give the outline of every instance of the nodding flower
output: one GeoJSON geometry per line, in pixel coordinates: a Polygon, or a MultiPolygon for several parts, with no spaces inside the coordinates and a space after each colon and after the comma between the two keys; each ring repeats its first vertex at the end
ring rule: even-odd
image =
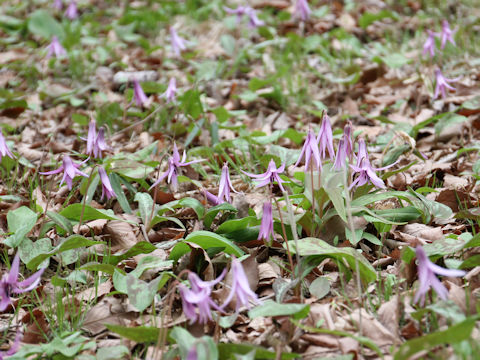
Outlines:
{"type": "Polygon", "coordinates": [[[78,12],[77,5],[75,0],[71,0],[64,14],[69,20],[74,20],[78,18],[78,12]]]}
{"type": "Polygon", "coordinates": [[[307,21],[310,17],[311,13],[307,0],[297,0],[295,6],[294,15],[299,18],[303,21],[307,21]]]}
{"type": "Polygon", "coordinates": [[[144,92],[140,84],[137,79],[133,79],[134,91],[134,100],[136,104],[138,107],[142,107],[144,105],[148,102],[148,98],[144,92]]]}
{"type": "Polygon", "coordinates": [[[86,154],[90,156],[94,156],[96,158],[102,158],[103,152],[109,149],[105,141],[105,136],[104,134],[105,130],[102,126],[99,130],[97,135],[96,128],[96,123],[94,119],[92,119],[89,124],[89,128],[87,138],[87,145],[86,154]]]}
{"type": "Polygon", "coordinates": [[[432,58],[435,54],[435,37],[439,37],[439,34],[434,32],[431,30],[427,30],[428,36],[423,46],[423,55],[426,55],[428,52],[432,58]]]}
{"type": "Polygon", "coordinates": [[[335,155],[333,144],[333,135],[331,126],[330,119],[327,114],[324,114],[322,121],[321,127],[318,135],[317,142],[320,148],[320,154],[322,159],[326,159],[326,153],[327,151],[331,160],[335,155]]]}
{"type": "Polygon", "coordinates": [[[441,69],[436,69],[435,72],[435,76],[436,82],[434,94],[433,99],[436,99],[441,92],[443,98],[447,97],[446,96],[446,89],[452,90],[456,90],[456,89],[448,83],[452,82],[459,81],[459,77],[451,79],[444,76],[440,70],[441,69]]]}
{"type": "Polygon", "coordinates": [[[453,36],[456,31],[457,30],[451,30],[449,24],[447,20],[443,20],[442,25],[442,30],[440,35],[441,39],[441,49],[443,49],[448,41],[449,42],[453,45],[455,46],[456,44],[454,40],[453,36]]]}
{"type": "Polygon", "coordinates": [[[249,27],[251,28],[255,28],[259,26],[263,26],[265,24],[263,20],[258,19],[257,14],[255,9],[249,6],[240,6],[235,9],[227,8],[229,7],[224,7],[224,9],[227,13],[231,14],[235,14],[237,17],[237,23],[239,23],[242,19],[244,15],[248,16],[249,22],[249,27]]]}
{"type": "Polygon", "coordinates": [[[116,194],[113,189],[109,178],[107,174],[105,169],[103,167],[99,167],[98,170],[99,174],[102,184],[102,192],[101,199],[102,199],[106,196],[107,200],[111,198],[117,197],[116,196],[116,194]]]}
{"type": "Polygon", "coordinates": [[[8,146],[2,132],[0,130],[0,162],[2,158],[2,157],[7,156],[13,159],[14,157],[14,156],[8,147],[8,146]]]}
{"type": "Polygon", "coordinates": [[[270,236],[274,236],[273,219],[272,206],[270,201],[265,201],[263,207],[263,212],[262,217],[259,234],[257,240],[263,240],[261,239],[268,241],[270,240],[270,236]]]}
{"type": "Polygon", "coordinates": [[[230,192],[231,191],[238,193],[233,187],[229,175],[228,164],[224,163],[222,170],[220,181],[219,185],[218,196],[216,196],[205,190],[205,194],[209,202],[215,205],[218,205],[225,202],[232,203],[230,192]]]}
{"type": "Polygon", "coordinates": [[[171,45],[174,52],[176,56],[180,56],[181,52],[181,51],[186,50],[187,46],[187,41],[178,35],[177,31],[172,27],[170,27],[170,31],[171,45]]]}
{"type": "Polygon", "coordinates": [[[166,90],[160,97],[165,98],[167,102],[167,103],[172,102],[174,102],[176,99],[177,88],[176,85],[176,79],[173,77],[172,77],[169,82],[168,86],[166,90]]]}
{"type": "Polygon", "coordinates": [[[256,181],[256,187],[261,187],[269,184],[272,186],[275,181],[277,182],[282,192],[285,190],[282,184],[286,182],[280,178],[279,174],[283,173],[285,169],[285,164],[282,164],[277,170],[277,168],[273,159],[271,159],[266,172],[261,174],[255,174],[246,172],[242,170],[243,173],[252,178],[256,181]]]}
{"type": "Polygon", "coordinates": [[[48,59],[52,57],[53,55],[58,58],[66,55],[67,53],[65,49],[60,43],[57,37],[58,36],[53,36],[52,39],[51,43],[47,46],[47,53],[46,58],[48,59]]]}
{"type": "Polygon", "coordinates": [[[321,157],[317,140],[313,131],[313,130],[309,129],[308,133],[299,157],[297,161],[294,166],[298,166],[301,160],[305,157],[305,169],[307,170],[309,166],[311,157],[313,156],[315,166],[314,169],[318,170],[322,168],[322,164],[321,157]]]}
{"type": "Polygon", "coordinates": [[[72,188],[72,182],[75,177],[79,175],[81,176],[88,177],[88,175],[78,169],[81,165],[87,161],[88,159],[81,163],[82,164],[77,164],[71,159],[69,155],[64,155],[62,165],[58,169],[46,172],[39,172],[39,174],[46,175],[50,175],[57,174],[63,172],[64,174],[61,181],[60,186],[65,182],[66,182],[69,190],[73,189],[72,188]]]}

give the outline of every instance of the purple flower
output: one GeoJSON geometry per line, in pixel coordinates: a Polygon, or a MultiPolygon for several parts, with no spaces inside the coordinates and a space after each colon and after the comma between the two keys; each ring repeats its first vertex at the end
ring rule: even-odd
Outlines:
{"type": "Polygon", "coordinates": [[[278,170],[273,159],[271,159],[266,172],[261,174],[255,174],[246,172],[242,170],[243,173],[250,177],[254,178],[256,182],[256,187],[261,187],[269,184],[273,185],[274,181],[278,181],[277,182],[282,192],[285,191],[284,187],[281,185],[287,181],[282,180],[279,175],[281,173],[285,170],[285,164],[282,164],[278,170]]]}
{"type": "Polygon", "coordinates": [[[385,185],[382,179],[381,179],[376,175],[376,171],[384,170],[393,166],[397,163],[396,162],[392,164],[385,167],[379,168],[373,168],[369,160],[369,158],[366,145],[364,140],[360,138],[359,143],[359,148],[357,156],[357,161],[356,166],[350,165],[354,172],[358,174],[357,178],[353,181],[349,188],[350,189],[356,186],[362,186],[368,183],[371,183],[375,186],[379,188],[385,188],[385,185]]]}
{"type": "Polygon", "coordinates": [[[249,19],[249,27],[251,28],[255,28],[259,26],[263,26],[265,24],[263,21],[259,20],[256,14],[256,10],[249,6],[240,6],[235,9],[227,8],[229,7],[224,7],[224,9],[227,13],[231,14],[235,14],[237,17],[237,23],[239,23],[245,14],[246,15],[247,15],[249,19]]]}
{"type": "Polygon", "coordinates": [[[334,169],[338,171],[344,169],[346,165],[346,161],[347,157],[351,162],[353,158],[353,144],[351,134],[352,129],[350,121],[345,127],[343,136],[338,145],[337,152],[335,159],[334,165],[334,169]]]}
{"type": "Polygon", "coordinates": [[[181,37],[180,37],[176,31],[173,27],[170,27],[171,46],[176,56],[180,56],[181,52],[187,48],[187,41],[181,37]]]}
{"type": "Polygon", "coordinates": [[[150,188],[150,189],[154,187],[160,183],[167,176],[167,183],[172,184],[174,192],[176,191],[178,186],[177,176],[178,176],[179,167],[183,167],[191,164],[196,163],[203,161],[204,160],[196,160],[188,162],[185,162],[186,158],[186,152],[184,151],[181,161],[180,156],[175,142],[174,144],[173,151],[173,155],[169,158],[168,163],[168,170],[164,172],[154,184],[150,188]]]}
{"type": "Polygon", "coordinates": [[[198,356],[196,346],[194,346],[188,351],[187,355],[186,360],[197,360],[198,358],[198,356]]]}
{"type": "Polygon", "coordinates": [[[297,161],[294,166],[298,166],[301,160],[305,157],[305,169],[308,169],[310,162],[312,154],[315,161],[316,169],[318,170],[322,168],[321,158],[320,154],[317,140],[313,131],[313,130],[309,129],[308,133],[299,157],[297,161]]]}
{"type": "Polygon", "coordinates": [[[63,47],[58,40],[57,36],[53,36],[52,39],[51,43],[47,46],[47,53],[46,57],[47,59],[51,57],[54,55],[58,58],[62,56],[66,55],[66,51],[63,47]]]}
{"type": "Polygon", "coordinates": [[[239,193],[234,189],[229,176],[228,164],[224,163],[222,170],[219,187],[218,193],[218,197],[205,190],[205,194],[209,202],[215,205],[218,205],[225,202],[231,203],[230,190],[236,193],[239,193]]]}
{"type": "Polygon", "coordinates": [[[456,45],[452,35],[456,32],[451,30],[449,24],[447,20],[443,20],[442,25],[442,31],[440,35],[441,39],[441,49],[444,49],[445,46],[447,41],[451,42],[454,45],[456,45]]]}
{"type": "Polygon", "coordinates": [[[19,273],[19,267],[20,261],[19,257],[17,253],[14,259],[9,273],[3,275],[3,276],[0,280],[0,312],[4,312],[11,303],[10,295],[28,292],[32,290],[39,284],[41,276],[45,269],[41,269],[27,279],[23,281],[18,281],[19,273]]]}
{"type": "Polygon", "coordinates": [[[0,351],[0,360],[2,360],[6,357],[9,357],[13,355],[19,350],[20,346],[20,340],[22,336],[20,330],[17,330],[16,336],[14,342],[10,348],[10,349],[4,352],[5,351],[0,351]]]}
{"type": "Polygon", "coordinates": [[[307,21],[310,17],[311,11],[309,7],[308,2],[307,0],[297,0],[295,6],[295,16],[300,18],[303,21],[307,21]]]}
{"type": "Polygon", "coordinates": [[[57,10],[62,10],[63,6],[62,0],[54,0],[53,5],[53,7],[57,10]]]}
{"type": "Polygon", "coordinates": [[[272,206],[270,201],[268,201],[264,203],[263,208],[263,213],[260,228],[259,234],[257,240],[261,240],[262,239],[266,240],[270,240],[270,236],[274,236],[272,206]]]}
{"type": "Polygon", "coordinates": [[[431,262],[421,246],[416,246],[416,255],[418,262],[418,268],[419,288],[414,297],[413,302],[416,303],[420,300],[420,304],[422,307],[425,301],[425,296],[429,289],[433,288],[441,299],[446,300],[448,297],[448,291],[442,283],[438,279],[435,274],[452,277],[458,277],[463,276],[467,273],[461,270],[445,269],[431,262]]]}
{"type": "Polygon", "coordinates": [[[333,135],[331,126],[330,119],[326,113],[323,117],[321,127],[318,135],[317,142],[320,148],[320,154],[322,159],[326,159],[326,152],[328,149],[329,156],[332,160],[335,155],[333,144],[333,135]]]}
{"type": "Polygon", "coordinates": [[[96,129],[96,122],[92,119],[89,124],[89,128],[87,138],[87,145],[86,154],[90,156],[94,156],[96,158],[102,158],[103,155],[102,152],[108,150],[109,148],[106,143],[104,133],[105,130],[102,126],[99,130],[97,136],[96,129]]]}
{"type": "Polygon", "coordinates": [[[449,84],[449,82],[454,82],[458,80],[459,78],[450,79],[443,76],[442,71],[441,73],[440,69],[436,69],[435,72],[436,83],[435,88],[434,95],[433,99],[436,99],[441,92],[443,98],[447,97],[446,96],[446,89],[452,90],[456,90],[454,87],[449,84]]]}
{"type": "Polygon", "coordinates": [[[182,306],[185,316],[190,319],[190,323],[200,322],[204,324],[208,322],[208,320],[212,320],[211,312],[212,308],[216,310],[223,311],[211,298],[211,293],[214,286],[222,280],[226,273],[226,269],[225,268],[221,275],[216,279],[212,281],[202,281],[197,274],[190,272],[188,276],[190,284],[190,288],[182,284],[179,285],[179,289],[182,301],[182,306]]]}
{"type": "Polygon", "coordinates": [[[52,171],[44,172],[40,172],[40,174],[45,175],[51,175],[60,173],[64,171],[64,174],[61,181],[60,186],[65,182],[66,182],[69,190],[73,189],[72,188],[72,180],[78,175],[88,177],[88,175],[78,169],[81,165],[87,161],[88,159],[81,163],[81,164],[77,164],[73,162],[69,155],[63,155],[63,162],[61,166],[57,169],[52,171]]]}
{"type": "Polygon", "coordinates": [[[0,130],[0,160],[1,162],[2,157],[7,156],[13,159],[14,157],[10,150],[9,149],[5,139],[2,132],[0,130]]]}
{"type": "Polygon", "coordinates": [[[71,0],[64,14],[69,20],[74,20],[78,18],[78,14],[77,5],[75,0],[71,0]]]}
{"type": "Polygon", "coordinates": [[[251,290],[248,280],[243,267],[240,261],[233,256],[231,269],[232,273],[232,281],[230,293],[225,302],[223,306],[227,305],[235,296],[236,300],[235,308],[236,306],[236,312],[238,312],[242,306],[249,308],[251,307],[249,299],[250,300],[258,304],[260,303],[257,294],[251,290]]]}
{"type": "Polygon", "coordinates": [[[425,55],[428,53],[430,53],[431,57],[434,57],[435,53],[435,36],[436,38],[439,34],[434,32],[431,30],[427,30],[428,36],[423,46],[423,55],[425,55]]]}
{"type": "Polygon", "coordinates": [[[134,100],[137,106],[140,107],[146,104],[148,100],[148,98],[145,94],[138,80],[134,79],[133,81],[134,87],[134,100]]]}
{"type": "Polygon", "coordinates": [[[107,200],[113,197],[117,197],[112,187],[108,176],[104,168],[99,166],[98,170],[102,184],[102,190],[101,201],[106,195],[107,199],[107,200]]]}
{"type": "Polygon", "coordinates": [[[166,90],[160,97],[164,97],[167,101],[167,103],[172,102],[174,102],[176,99],[177,88],[176,85],[176,79],[172,77],[169,82],[169,84],[166,90]]]}

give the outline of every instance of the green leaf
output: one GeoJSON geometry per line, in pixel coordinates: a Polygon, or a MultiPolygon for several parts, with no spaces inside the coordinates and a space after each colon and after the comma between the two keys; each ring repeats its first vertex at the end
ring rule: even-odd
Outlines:
{"type": "Polygon", "coordinates": [[[61,42],[65,37],[65,33],[62,26],[45,10],[37,10],[31,14],[28,23],[28,30],[34,35],[42,37],[46,40],[50,41],[53,36],[57,36],[61,42]]]}
{"type": "Polygon", "coordinates": [[[126,346],[122,345],[117,345],[115,346],[110,346],[98,349],[96,355],[96,359],[99,360],[114,360],[123,359],[129,356],[130,355],[130,351],[126,346]]]}
{"type": "Polygon", "coordinates": [[[206,213],[204,217],[204,224],[208,229],[212,225],[213,221],[218,213],[222,211],[238,212],[238,210],[232,205],[227,202],[223,202],[225,203],[220,204],[209,209],[206,213]]]}
{"type": "Polygon", "coordinates": [[[144,241],[137,243],[128,250],[128,251],[121,255],[112,255],[108,257],[107,263],[112,265],[116,265],[122,261],[137,255],[142,254],[147,254],[152,252],[157,249],[155,246],[148,242],[144,241]]]}
{"type": "MultiPolygon", "coordinates": [[[[255,350],[255,359],[277,359],[277,354],[262,347],[257,346],[249,344],[222,343],[221,343],[217,344],[220,359],[233,359],[235,354],[245,355],[255,350]]],[[[281,360],[300,359],[302,355],[295,353],[291,353],[281,352],[281,360]]]]}
{"type": "Polygon", "coordinates": [[[101,272],[111,275],[113,275],[115,271],[115,270],[122,271],[123,271],[110,264],[94,263],[88,263],[79,268],[79,270],[83,270],[101,272]]]}
{"type": "Polygon", "coordinates": [[[71,234],[73,233],[73,227],[70,221],[65,217],[61,215],[51,211],[47,211],[46,215],[58,225],[68,233],[71,234]]]}
{"type": "Polygon", "coordinates": [[[181,199],[170,202],[160,207],[158,213],[162,214],[169,210],[172,211],[177,208],[192,208],[197,215],[198,219],[202,219],[205,213],[205,209],[201,202],[196,199],[187,197],[181,199]]]}
{"type": "Polygon", "coordinates": [[[457,324],[451,326],[446,330],[436,332],[409,340],[402,344],[394,356],[394,360],[406,360],[411,358],[415,354],[421,351],[432,349],[437,346],[441,345],[458,343],[459,342],[470,339],[471,333],[479,316],[475,317],[471,317],[457,324]]]}
{"type": "Polygon", "coordinates": [[[73,235],[63,240],[63,241],[58,245],[50,251],[36,256],[31,260],[26,265],[28,269],[32,270],[36,270],[41,263],[52,256],[62,253],[66,251],[80,248],[85,247],[89,247],[95,245],[105,244],[105,242],[93,241],[79,235],[73,235]]]}
{"type": "Polygon", "coordinates": [[[140,214],[140,216],[144,225],[149,226],[149,222],[150,216],[154,215],[154,212],[152,212],[152,208],[154,205],[153,200],[149,194],[147,193],[141,193],[139,192],[135,194],[135,196],[134,201],[138,202],[138,207],[140,214]]]}
{"type": "Polygon", "coordinates": [[[158,290],[158,284],[161,278],[159,277],[149,283],[146,282],[137,278],[131,274],[126,274],[126,287],[129,301],[139,312],[143,312],[147,308],[150,306],[158,290]]]}
{"type": "Polygon", "coordinates": [[[326,242],[320,239],[310,237],[298,240],[298,249],[296,249],[295,242],[294,240],[288,242],[290,251],[294,253],[298,251],[299,255],[304,256],[318,255],[335,259],[340,263],[344,263],[345,260],[352,270],[355,271],[358,263],[358,270],[359,268],[361,278],[368,283],[376,280],[377,276],[375,269],[371,265],[359,252],[352,248],[348,247],[338,248],[330,245],[326,242]]]}
{"type": "Polygon", "coordinates": [[[121,177],[117,174],[114,172],[109,173],[109,178],[113,189],[117,197],[117,199],[122,209],[125,213],[132,214],[132,211],[128,201],[123,190],[121,186],[121,177]]]}
{"type": "Polygon", "coordinates": [[[385,18],[390,18],[394,20],[398,20],[398,15],[395,13],[388,10],[382,10],[381,12],[375,13],[366,12],[358,19],[358,23],[361,28],[364,29],[374,22],[385,18]]]}
{"type": "Polygon", "coordinates": [[[436,135],[439,135],[444,129],[456,124],[464,122],[468,120],[468,118],[462,115],[461,115],[454,113],[448,113],[447,115],[443,117],[438,120],[434,127],[436,135]]]}
{"type": "Polygon", "coordinates": [[[129,327],[111,324],[105,324],[106,327],[111,331],[123,337],[136,342],[141,343],[155,343],[159,340],[160,329],[155,327],[140,326],[138,327],[129,327]]]}
{"type": "Polygon", "coordinates": [[[200,98],[200,91],[191,89],[185,92],[185,94],[179,98],[180,106],[181,110],[186,114],[190,115],[193,119],[197,119],[203,112],[203,107],[200,98]]]}
{"type": "Polygon", "coordinates": [[[261,304],[250,310],[249,309],[248,316],[252,319],[259,317],[284,316],[288,316],[292,315],[296,319],[301,319],[308,315],[311,307],[307,304],[278,303],[272,300],[267,300],[261,304]]]}
{"type": "MultiPolygon", "coordinates": [[[[83,221],[87,221],[100,219],[115,220],[122,220],[114,215],[113,210],[108,210],[96,209],[89,205],[85,205],[85,208],[83,214],[83,221]]],[[[82,209],[84,205],[80,203],[69,205],[69,206],[60,212],[60,215],[68,219],[78,221],[81,219],[82,209]]]]}
{"type": "Polygon", "coordinates": [[[14,233],[3,242],[10,247],[16,247],[24,240],[26,236],[32,229],[35,225],[37,220],[37,214],[30,209],[24,206],[18,208],[7,213],[7,221],[9,230],[14,233]]]}
{"type": "Polygon", "coordinates": [[[316,278],[310,285],[309,289],[310,293],[316,297],[317,299],[321,299],[327,295],[330,291],[330,281],[325,277],[320,277],[316,278]]]}
{"type": "MultiPolygon", "coordinates": [[[[52,245],[50,239],[46,238],[39,239],[34,242],[27,238],[22,241],[18,248],[19,253],[21,261],[26,264],[35,257],[44,253],[47,253],[52,250],[52,245]]],[[[46,268],[48,265],[48,261],[43,264],[42,268],[46,268]]]]}

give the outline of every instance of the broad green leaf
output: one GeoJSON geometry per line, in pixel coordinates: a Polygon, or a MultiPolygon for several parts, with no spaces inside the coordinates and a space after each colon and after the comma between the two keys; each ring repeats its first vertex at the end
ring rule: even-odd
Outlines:
{"type": "Polygon", "coordinates": [[[158,277],[154,280],[148,283],[135,277],[135,276],[131,274],[126,274],[126,285],[129,302],[140,312],[142,312],[150,306],[158,290],[158,284],[160,280],[160,277],[158,277]]]}
{"type": "Polygon", "coordinates": [[[243,251],[231,241],[220,235],[212,232],[204,231],[197,231],[192,233],[185,238],[185,241],[194,243],[200,246],[206,250],[212,247],[220,248],[224,248],[225,253],[239,257],[244,255],[243,251]]]}
{"type": "Polygon", "coordinates": [[[221,211],[226,211],[235,212],[235,214],[238,210],[232,205],[227,202],[223,203],[210,208],[206,213],[204,217],[204,223],[207,228],[210,228],[217,214],[221,211]]]}
{"type": "Polygon", "coordinates": [[[195,212],[199,220],[204,218],[205,209],[201,202],[196,199],[187,197],[179,200],[172,201],[168,203],[161,206],[158,211],[158,214],[163,214],[168,210],[172,211],[177,208],[192,208],[195,212]]]}
{"type": "Polygon", "coordinates": [[[65,217],[57,213],[51,211],[47,211],[46,215],[69,234],[73,234],[73,227],[70,221],[65,217]]]}
{"type": "Polygon", "coordinates": [[[57,36],[61,42],[65,37],[65,33],[62,26],[45,10],[37,10],[30,15],[28,23],[28,30],[34,35],[43,37],[45,40],[50,41],[53,36],[57,36]]]}
{"type": "Polygon", "coordinates": [[[398,15],[395,13],[388,10],[383,10],[376,13],[365,12],[358,20],[358,23],[361,28],[364,29],[374,22],[382,19],[389,18],[393,19],[394,20],[398,20],[398,15]]]}
{"type": "Polygon", "coordinates": [[[111,331],[123,337],[136,342],[141,343],[155,343],[158,341],[160,333],[160,329],[155,327],[140,326],[138,327],[130,327],[111,324],[105,324],[106,327],[111,331]]]}
{"type": "Polygon", "coordinates": [[[81,203],[76,203],[69,206],[60,212],[59,214],[68,219],[78,221],[80,220],[82,212],[83,210],[83,221],[87,221],[100,219],[115,220],[122,220],[114,215],[113,210],[108,210],[96,209],[89,205],[85,205],[84,211],[83,209],[84,205],[81,203]]]}
{"type": "Polygon", "coordinates": [[[451,326],[446,330],[432,333],[409,340],[402,344],[394,356],[394,360],[405,360],[409,359],[418,352],[432,349],[437,346],[442,345],[458,343],[459,342],[470,339],[471,334],[477,320],[478,320],[478,316],[474,317],[471,317],[457,324],[451,326]]]}
{"type": "Polygon", "coordinates": [[[59,245],[58,245],[49,252],[38,255],[28,262],[27,268],[31,270],[36,270],[42,262],[50,257],[69,250],[76,249],[84,247],[89,247],[95,245],[106,244],[102,242],[90,240],[82,236],[78,235],[73,235],[63,240],[59,245]]]}
{"type": "MultiPolygon", "coordinates": [[[[219,354],[220,359],[233,359],[235,355],[245,355],[255,350],[255,359],[277,359],[277,354],[273,352],[259,346],[248,344],[222,343],[218,343],[217,346],[219,354]]],[[[282,360],[296,359],[300,359],[301,355],[296,353],[292,353],[282,352],[280,355],[282,360]]]]}
{"type": "Polygon", "coordinates": [[[152,252],[157,249],[155,246],[148,242],[143,241],[136,244],[123,254],[119,255],[112,255],[107,258],[107,263],[112,265],[116,265],[122,261],[137,255],[142,254],[147,254],[152,252]]]}
{"type": "Polygon", "coordinates": [[[98,360],[115,360],[127,358],[130,354],[130,349],[123,345],[117,345],[115,346],[110,346],[102,348],[97,349],[96,358],[98,360]]]}
{"type": "Polygon", "coordinates": [[[272,300],[267,300],[261,304],[250,310],[249,309],[248,316],[252,319],[259,317],[286,316],[292,316],[296,319],[301,319],[308,315],[311,307],[307,304],[280,303],[278,303],[272,300]]]}
{"type": "Polygon", "coordinates": [[[7,221],[9,230],[15,234],[13,234],[3,242],[10,247],[16,247],[24,240],[26,236],[32,229],[34,227],[37,220],[37,214],[25,206],[22,206],[18,208],[7,213],[7,221]]]}
{"type": "Polygon", "coordinates": [[[342,264],[345,260],[354,272],[355,271],[358,263],[358,270],[359,268],[361,278],[368,283],[376,280],[377,276],[375,269],[371,265],[358,251],[352,248],[348,247],[337,248],[320,239],[314,238],[306,238],[298,240],[298,249],[297,249],[293,240],[288,242],[290,250],[294,253],[298,251],[299,255],[304,256],[319,255],[335,259],[342,264]]]}
{"type": "Polygon", "coordinates": [[[187,330],[181,327],[176,326],[171,330],[169,335],[171,339],[175,341],[179,348],[182,360],[188,360],[188,355],[192,348],[196,347],[196,348],[202,351],[197,351],[197,360],[218,360],[218,352],[217,347],[215,343],[211,337],[207,336],[203,336],[200,338],[195,337],[187,330]]]}
{"type": "Polygon", "coordinates": [[[322,276],[317,278],[310,284],[310,285],[309,289],[310,293],[318,299],[321,299],[327,295],[330,291],[330,282],[326,277],[322,276]]]}
{"type": "MultiPolygon", "coordinates": [[[[50,239],[46,238],[39,239],[34,242],[27,238],[22,241],[22,242],[18,247],[19,254],[21,259],[23,263],[28,264],[31,260],[37,256],[42,254],[47,253],[52,250],[52,245],[50,239]]],[[[49,262],[47,261],[39,267],[44,268],[48,266],[49,262]]]]}
{"type": "Polygon", "coordinates": [[[132,213],[132,211],[128,201],[123,190],[121,186],[121,181],[122,181],[120,176],[114,172],[109,173],[109,178],[113,189],[117,197],[117,199],[124,212],[130,214],[132,213]]]}
{"type": "Polygon", "coordinates": [[[155,215],[154,211],[152,211],[154,204],[153,200],[149,194],[148,193],[144,193],[138,192],[135,196],[134,200],[139,203],[138,204],[138,208],[140,213],[140,216],[144,225],[149,226],[149,221],[151,216],[155,215]]]}
{"type": "Polygon", "coordinates": [[[467,121],[468,119],[467,117],[454,113],[448,113],[447,115],[439,119],[435,125],[435,132],[438,136],[445,129],[453,125],[467,121]]]}

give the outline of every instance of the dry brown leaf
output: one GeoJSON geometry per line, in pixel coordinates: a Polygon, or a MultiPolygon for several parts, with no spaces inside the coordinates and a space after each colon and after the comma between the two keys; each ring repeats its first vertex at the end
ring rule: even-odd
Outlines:
{"type": "Polygon", "coordinates": [[[364,308],[354,310],[348,318],[357,330],[360,326],[360,316],[361,318],[361,327],[360,331],[362,335],[374,340],[377,345],[381,347],[394,344],[397,338],[397,337],[385,327],[376,319],[365,310],[364,308]]]}
{"type": "Polygon", "coordinates": [[[397,295],[394,295],[390,300],[386,302],[381,305],[378,311],[379,320],[383,326],[384,326],[394,335],[399,335],[399,329],[400,311],[399,307],[400,303],[397,295]]]}
{"type": "Polygon", "coordinates": [[[423,224],[417,223],[412,223],[399,228],[400,231],[406,234],[423,239],[433,242],[434,241],[440,240],[444,238],[443,232],[441,227],[434,227],[423,224]]]}
{"type": "Polygon", "coordinates": [[[82,329],[87,331],[93,336],[98,334],[106,329],[105,324],[111,324],[125,326],[129,325],[129,321],[136,317],[136,314],[127,311],[126,305],[122,304],[122,300],[118,298],[108,297],[103,299],[97,304],[89,309],[86,314],[82,328],[82,329]]]}
{"type": "Polygon", "coordinates": [[[105,227],[105,232],[110,235],[111,239],[112,252],[116,252],[120,250],[130,249],[133,246],[138,242],[137,237],[131,225],[123,221],[117,220],[109,221],[105,227]]]}

